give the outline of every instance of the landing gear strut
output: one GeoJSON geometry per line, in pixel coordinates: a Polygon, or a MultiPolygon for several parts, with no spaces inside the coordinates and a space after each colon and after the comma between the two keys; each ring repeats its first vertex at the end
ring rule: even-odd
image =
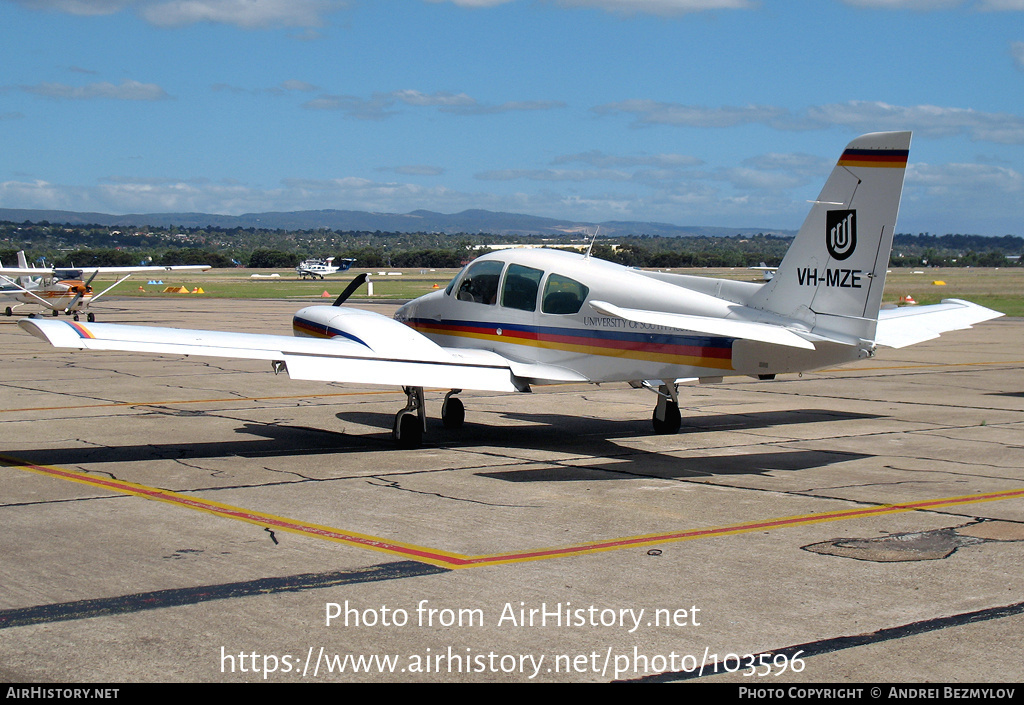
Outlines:
{"type": "Polygon", "coordinates": [[[393,431],[393,436],[401,448],[416,448],[421,445],[426,424],[426,419],[423,387],[402,387],[407,396],[407,406],[396,415],[393,431]]]}
{"type": "Polygon", "coordinates": [[[678,405],[677,389],[675,383],[663,383],[658,390],[659,399],[653,414],[653,426],[656,433],[665,435],[677,433],[681,426],[681,416],[678,405]]]}
{"type": "MultiPolygon", "coordinates": [[[[400,447],[409,449],[421,447],[426,426],[426,414],[423,387],[402,387],[408,399],[406,406],[396,415],[393,430],[393,436],[400,447]]],[[[463,402],[455,396],[463,390],[455,389],[446,394],[441,411],[441,417],[444,427],[448,429],[457,429],[462,427],[465,419],[465,408],[463,402]]]]}

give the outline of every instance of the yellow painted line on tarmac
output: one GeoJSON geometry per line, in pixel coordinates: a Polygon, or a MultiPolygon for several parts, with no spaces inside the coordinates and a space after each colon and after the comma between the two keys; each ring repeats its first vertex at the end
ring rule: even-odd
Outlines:
{"type": "Polygon", "coordinates": [[[696,528],[599,540],[564,546],[470,556],[316,524],[233,506],[189,495],[71,470],[26,462],[0,454],[0,466],[36,473],[47,477],[80,483],[118,493],[141,497],[277,530],[341,543],[451,569],[469,568],[567,557],[630,548],[640,548],[662,544],[718,537],[827,522],[883,516],[905,512],[934,510],[968,504],[1024,497],[1024,488],[856,508],[750,521],[714,527],[696,528]]]}

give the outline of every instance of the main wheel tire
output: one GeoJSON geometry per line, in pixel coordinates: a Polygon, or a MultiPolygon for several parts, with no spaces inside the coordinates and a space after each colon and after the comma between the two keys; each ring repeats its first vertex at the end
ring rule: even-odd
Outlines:
{"type": "Polygon", "coordinates": [[[395,434],[396,440],[399,446],[406,449],[413,449],[421,446],[423,438],[423,428],[422,423],[419,417],[416,413],[400,413],[395,422],[395,434]]]}
{"type": "Polygon", "coordinates": [[[447,398],[443,404],[441,413],[443,425],[447,429],[457,429],[463,426],[465,418],[465,410],[463,402],[458,398],[453,396],[447,398]]]}
{"type": "Polygon", "coordinates": [[[664,420],[659,420],[657,416],[657,408],[652,418],[654,429],[657,434],[667,435],[677,433],[681,426],[681,415],[677,404],[669,401],[666,405],[664,420]]]}

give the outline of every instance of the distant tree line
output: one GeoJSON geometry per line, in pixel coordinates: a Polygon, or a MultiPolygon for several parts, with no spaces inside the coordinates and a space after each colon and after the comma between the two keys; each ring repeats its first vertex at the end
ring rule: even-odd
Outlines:
{"type": "MultiPolygon", "coordinates": [[[[454,268],[487,251],[489,245],[514,244],[587,246],[578,233],[555,236],[486,234],[400,233],[316,230],[293,231],[232,228],[122,228],[103,226],[74,226],[65,224],[0,222],[0,261],[13,266],[18,249],[27,250],[30,261],[66,266],[104,266],[208,264],[214,267],[293,268],[303,259],[329,257],[355,259],[359,268],[454,268]]],[[[769,234],[726,237],[666,237],[641,234],[614,238],[597,238],[591,255],[630,266],[650,268],[778,266],[793,238],[769,234]]],[[[1024,238],[1014,236],[994,237],[954,234],[940,235],[924,234],[896,234],[890,266],[1018,266],[1021,260],[1006,257],[1024,254],[1024,238]]]]}

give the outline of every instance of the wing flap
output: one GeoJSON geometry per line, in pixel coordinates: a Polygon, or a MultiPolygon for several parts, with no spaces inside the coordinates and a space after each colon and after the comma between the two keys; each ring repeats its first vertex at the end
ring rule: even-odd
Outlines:
{"type": "Polygon", "coordinates": [[[891,309],[884,309],[879,312],[875,340],[876,344],[894,348],[900,348],[939,337],[940,333],[971,328],[974,324],[1000,317],[1004,314],[970,302],[957,299],[945,299],[939,304],[891,309]]]}
{"type": "Polygon", "coordinates": [[[606,302],[593,301],[589,304],[599,312],[610,316],[652,325],[657,325],[709,335],[743,339],[811,350],[815,349],[813,344],[790,330],[774,325],[729,319],[622,308],[606,302]]]}

